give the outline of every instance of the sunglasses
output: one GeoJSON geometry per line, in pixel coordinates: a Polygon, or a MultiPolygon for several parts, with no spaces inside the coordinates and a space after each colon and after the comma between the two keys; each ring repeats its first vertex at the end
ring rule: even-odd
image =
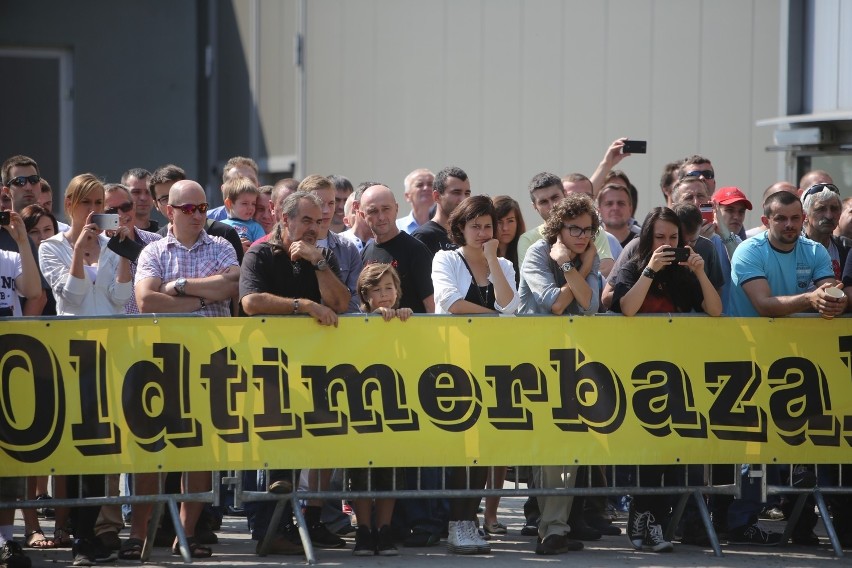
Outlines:
{"type": "Polygon", "coordinates": [[[689,172],[684,174],[684,177],[702,177],[702,176],[706,179],[714,179],[715,173],[711,170],[697,170],[689,172]]]}
{"type": "Polygon", "coordinates": [[[202,203],[197,205],[193,204],[176,205],[170,204],[170,206],[181,211],[184,215],[190,215],[195,214],[196,210],[202,214],[206,214],[209,207],[208,203],[202,203]]]}
{"type": "Polygon", "coordinates": [[[116,214],[120,211],[124,213],[128,213],[132,210],[134,206],[132,202],[126,202],[116,207],[107,208],[104,212],[107,214],[116,214]]]}
{"type": "Polygon", "coordinates": [[[15,186],[22,187],[28,183],[32,185],[35,185],[39,183],[41,179],[39,175],[34,174],[29,176],[18,176],[13,178],[8,181],[8,186],[15,186]]]}
{"type": "Polygon", "coordinates": [[[826,189],[834,193],[839,194],[839,190],[836,185],[828,183],[819,183],[811,186],[802,194],[801,199],[803,200],[807,197],[814,194],[819,193],[826,189]]]}

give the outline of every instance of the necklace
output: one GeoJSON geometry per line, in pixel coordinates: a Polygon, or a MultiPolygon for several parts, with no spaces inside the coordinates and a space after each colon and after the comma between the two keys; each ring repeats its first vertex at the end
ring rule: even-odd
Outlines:
{"type": "Polygon", "coordinates": [[[301,271],[301,267],[298,261],[291,261],[292,267],[292,271],[295,276],[299,275],[301,271]]]}
{"type": "Polygon", "coordinates": [[[480,299],[482,307],[488,307],[489,290],[490,286],[486,285],[487,286],[479,286],[474,280],[474,286],[480,299]],[[484,298],[482,291],[484,287],[485,291],[484,298]]]}

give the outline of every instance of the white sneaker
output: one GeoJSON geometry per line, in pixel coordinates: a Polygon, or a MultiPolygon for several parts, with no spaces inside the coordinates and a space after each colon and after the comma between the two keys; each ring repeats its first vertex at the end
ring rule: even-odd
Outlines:
{"type": "Polygon", "coordinates": [[[475,553],[482,554],[487,554],[491,552],[490,545],[488,541],[483,538],[482,533],[483,531],[477,527],[474,521],[463,521],[469,525],[471,533],[471,539],[475,544],[477,549],[475,553]]]}
{"type": "Polygon", "coordinates": [[[477,543],[473,540],[472,533],[475,532],[475,527],[471,521],[449,521],[448,528],[448,535],[447,544],[449,552],[457,554],[476,554],[478,550],[477,543]],[[471,524],[468,527],[467,523],[471,524]]]}

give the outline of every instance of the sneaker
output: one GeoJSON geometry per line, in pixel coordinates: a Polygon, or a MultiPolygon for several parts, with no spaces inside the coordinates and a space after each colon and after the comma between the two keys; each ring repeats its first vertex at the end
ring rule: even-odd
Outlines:
{"type": "Polygon", "coordinates": [[[382,556],[395,556],[399,554],[399,550],[395,547],[392,529],[387,525],[383,525],[378,531],[374,537],[376,554],[382,556]]]}
{"type": "Polygon", "coordinates": [[[756,524],[746,526],[732,529],[728,533],[728,544],[747,544],[761,546],[775,546],[779,545],[783,536],[781,533],[766,532],[756,524]]]}
{"type": "Polygon", "coordinates": [[[12,540],[8,540],[0,549],[0,565],[4,568],[31,568],[31,559],[24,553],[20,544],[12,540]]]}
{"type": "Polygon", "coordinates": [[[261,551],[262,541],[259,541],[256,546],[256,554],[259,556],[274,555],[304,555],[304,549],[300,541],[296,543],[285,535],[277,535],[270,543],[265,551],[261,551]]]}
{"type": "Polygon", "coordinates": [[[271,483],[268,488],[268,493],[279,494],[289,494],[293,492],[293,485],[291,481],[284,479],[280,479],[282,480],[277,480],[271,483]]]}
{"type": "Polygon", "coordinates": [[[476,546],[476,554],[487,554],[491,552],[490,545],[484,537],[484,531],[476,526],[476,524],[472,521],[466,521],[468,528],[471,533],[470,537],[476,546]]]}
{"type": "Polygon", "coordinates": [[[480,538],[485,541],[489,541],[492,537],[491,534],[486,531],[482,528],[477,528],[477,533],[479,537],[480,538]]]}
{"type": "Polygon", "coordinates": [[[637,511],[631,503],[628,512],[627,534],[634,549],[641,550],[643,546],[648,525],[648,519],[651,513],[647,511],[643,512],[637,511]]]}
{"type": "Polygon", "coordinates": [[[457,554],[473,554],[477,553],[477,545],[473,538],[473,534],[475,534],[475,528],[472,522],[468,521],[449,521],[447,543],[448,551],[457,554]],[[470,523],[470,528],[466,527],[466,523],[470,523]]]}
{"type": "Polygon", "coordinates": [[[353,550],[353,555],[358,556],[373,556],[376,552],[376,544],[374,540],[374,535],[369,527],[362,525],[357,528],[355,535],[355,544],[353,550]]]}
{"type": "Polygon", "coordinates": [[[109,550],[101,544],[99,540],[80,539],[76,539],[72,545],[71,551],[73,559],[72,566],[91,566],[99,562],[111,562],[117,559],[117,552],[109,550]]]}
{"type": "Polygon", "coordinates": [[[572,551],[577,551],[581,550],[585,547],[582,542],[570,539],[566,535],[552,534],[539,541],[534,552],[539,555],[554,555],[572,551]]]}
{"type": "Polygon", "coordinates": [[[643,541],[643,545],[646,547],[650,547],[654,552],[671,552],[673,549],[673,544],[664,538],[662,527],[660,524],[654,523],[654,517],[649,513],[647,529],[646,535],[643,541]]]}
{"type": "Polygon", "coordinates": [[[309,528],[309,535],[314,546],[320,548],[342,548],[346,546],[346,542],[340,537],[329,531],[323,523],[320,523],[309,528]]]}

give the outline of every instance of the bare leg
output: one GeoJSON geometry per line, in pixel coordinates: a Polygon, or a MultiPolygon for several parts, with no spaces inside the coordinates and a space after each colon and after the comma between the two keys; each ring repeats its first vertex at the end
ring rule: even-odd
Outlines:
{"type": "MultiPolygon", "coordinates": [[[[497,512],[500,500],[499,496],[485,497],[484,522],[484,526],[489,526],[497,522],[497,512]]],[[[495,466],[493,469],[493,479],[490,470],[488,476],[486,488],[502,488],[505,481],[507,470],[507,466],[495,466]]]]}

